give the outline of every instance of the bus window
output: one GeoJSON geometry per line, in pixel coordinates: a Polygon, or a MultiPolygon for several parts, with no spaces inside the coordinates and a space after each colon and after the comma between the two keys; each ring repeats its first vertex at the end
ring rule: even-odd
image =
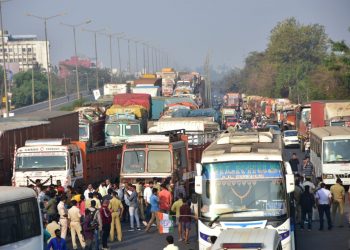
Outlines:
{"type": "Polygon", "coordinates": [[[34,197],[29,199],[16,201],[9,203],[5,203],[0,205],[0,247],[8,244],[13,243],[34,237],[41,236],[41,226],[37,201],[34,197]]]}

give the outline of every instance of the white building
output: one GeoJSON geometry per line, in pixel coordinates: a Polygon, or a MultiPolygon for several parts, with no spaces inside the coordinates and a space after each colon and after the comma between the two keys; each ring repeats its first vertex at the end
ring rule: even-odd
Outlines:
{"type": "MultiPolygon", "coordinates": [[[[4,48],[6,68],[9,68],[9,65],[18,64],[19,71],[25,71],[32,68],[32,66],[37,64],[43,69],[47,70],[48,67],[46,57],[46,45],[44,40],[41,41],[37,40],[37,35],[9,35],[5,30],[4,37],[4,48]]],[[[0,65],[3,65],[3,51],[2,44],[0,41],[0,65]]],[[[0,39],[2,34],[0,30],[0,39]]],[[[49,41],[48,46],[49,48],[49,41]]]]}

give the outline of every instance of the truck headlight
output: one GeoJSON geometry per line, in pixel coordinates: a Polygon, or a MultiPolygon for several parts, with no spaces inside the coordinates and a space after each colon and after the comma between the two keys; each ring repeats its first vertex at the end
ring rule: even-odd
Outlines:
{"type": "Polygon", "coordinates": [[[323,179],[333,179],[334,177],[334,175],[332,174],[323,174],[323,179]]]}

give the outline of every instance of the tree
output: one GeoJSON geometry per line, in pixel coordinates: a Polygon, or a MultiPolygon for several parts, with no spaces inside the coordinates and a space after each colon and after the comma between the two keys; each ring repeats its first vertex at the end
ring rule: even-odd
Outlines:
{"type": "MultiPolygon", "coordinates": [[[[12,102],[16,107],[16,108],[32,104],[32,71],[28,69],[28,71],[16,73],[13,78],[15,86],[13,90],[12,102]]],[[[46,75],[37,70],[34,70],[34,84],[35,102],[40,102],[48,99],[47,80],[46,75]]]]}

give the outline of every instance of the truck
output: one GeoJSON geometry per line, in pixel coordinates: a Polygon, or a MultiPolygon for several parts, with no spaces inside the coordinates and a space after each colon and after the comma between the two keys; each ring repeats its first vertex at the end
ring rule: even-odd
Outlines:
{"type": "Polygon", "coordinates": [[[88,106],[90,107],[80,107],[74,110],[79,113],[79,141],[85,141],[89,147],[93,147],[100,146],[104,145],[104,136],[105,116],[104,111],[96,107],[88,106]]]}
{"type": "Polygon", "coordinates": [[[141,128],[141,124],[140,120],[136,119],[135,114],[131,111],[128,113],[117,113],[112,115],[108,115],[106,118],[105,126],[104,130],[105,134],[105,146],[119,144],[124,142],[128,137],[136,135],[140,135],[142,131],[141,128]]]}
{"type": "Polygon", "coordinates": [[[212,137],[212,133],[207,133],[207,139],[200,145],[189,145],[189,141],[193,140],[190,135],[187,135],[184,130],[172,130],[159,133],[136,136],[128,138],[127,142],[123,145],[122,160],[120,175],[121,180],[137,184],[139,180],[148,181],[155,178],[164,180],[170,177],[175,184],[178,181],[185,181],[187,190],[193,190],[194,186],[194,171],[195,163],[199,162],[203,151],[216,137],[212,137]]]}
{"type": "Polygon", "coordinates": [[[233,108],[239,111],[240,107],[241,107],[243,102],[241,97],[240,93],[235,93],[231,92],[233,93],[226,93],[223,98],[223,105],[224,107],[233,108]]]}
{"type": "Polygon", "coordinates": [[[180,80],[181,81],[177,81],[175,87],[173,96],[178,96],[184,94],[192,94],[193,92],[193,88],[190,81],[180,80]]]}
{"type": "Polygon", "coordinates": [[[163,68],[161,73],[162,81],[162,95],[165,96],[172,96],[173,94],[173,92],[177,78],[177,74],[175,70],[171,68],[163,68]]]}
{"type": "Polygon", "coordinates": [[[173,130],[183,130],[187,135],[191,135],[188,141],[188,145],[196,145],[203,144],[203,141],[207,138],[202,135],[213,132],[218,133],[220,132],[220,127],[217,122],[213,121],[213,117],[174,117],[170,118],[163,118],[155,122],[151,121],[148,122],[148,133],[152,134],[153,133],[160,133],[168,131],[170,127],[173,130]]]}
{"type": "Polygon", "coordinates": [[[122,149],[121,145],[117,145],[105,147],[100,147],[88,148],[86,142],[72,141],[68,138],[52,138],[47,139],[27,140],[24,146],[16,149],[14,155],[12,186],[28,186],[33,184],[39,178],[43,184],[47,183],[51,185],[56,185],[60,182],[65,189],[69,185],[77,188],[81,188],[85,185],[98,183],[106,178],[115,179],[119,173],[120,165],[120,157],[122,149]]]}
{"type": "Polygon", "coordinates": [[[284,161],[281,138],[280,134],[273,133],[269,131],[262,131],[240,132],[235,131],[224,133],[204,150],[201,159],[201,163],[196,164],[195,191],[199,196],[198,218],[198,241],[200,250],[211,249],[213,243],[209,240],[212,236],[219,237],[225,230],[248,228],[275,229],[281,240],[283,249],[293,249],[294,243],[294,226],[292,217],[290,213],[290,195],[294,190],[294,176],[289,163],[284,161]]]}
{"type": "Polygon", "coordinates": [[[128,92],[128,87],[126,83],[106,83],[105,85],[104,83],[103,95],[106,96],[112,96],[116,94],[123,94],[128,92]]]}
{"type": "Polygon", "coordinates": [[[345,126],[350,127],[350,101],[325,101],[311,101],[311,128],[314,128],[328,126],[345,126]]]}
{"type": "Polygon", "coordinates": [[[221,109],[221,123],[222,129],[227,129],[229,126],[228,120],[232,119],[233,118],[237,118],[237,113],[236,109],[232,108],[224,107],[222,108],[221,109]]]}
{"type": "Polygon", "coordinates": [[[49,136],[49,131],[50,121],[14,121],[9,118],[5,118],[1,119],[0,126],[0,186],[11,185],[12,172],[13,162],[13,154],[16,147],[24,146],[26,140],[31,139],[45,138],[49,136]]]}

